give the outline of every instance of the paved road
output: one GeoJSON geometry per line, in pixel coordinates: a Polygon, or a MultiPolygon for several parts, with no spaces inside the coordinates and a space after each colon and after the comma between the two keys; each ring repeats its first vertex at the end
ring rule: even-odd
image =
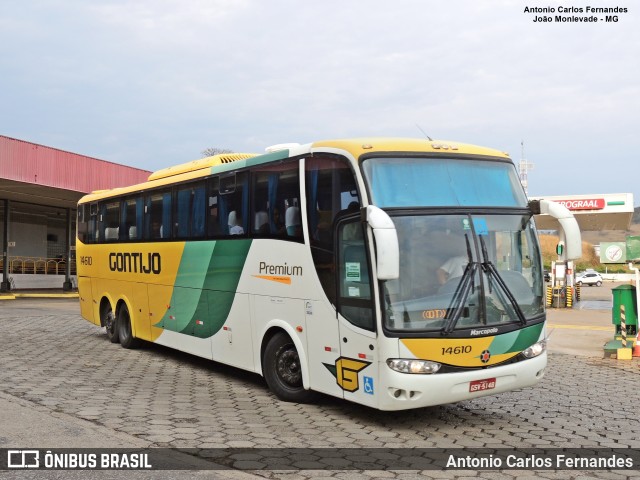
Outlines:
{"type": "MultiPolygon", "coordinates": [[[[0,447],[30,447],[99,446],[140,447],[222,448],[363,447],[403,448],[412,447],[437,448],[483,447],[490,448],[640,448],[640,418],[636,411],[640,380],[637,360],[625,362],[602,358],[602,351],[574,355],[552,350],[547,375],[537,387],[460,403],[405,412],[380,412],[324,396],[311,405],[281,403],[270,393],[259,376],[152,345],[131,351],[109,343],[103,331],[80,318],[76,301],[17,300],[0,304],[0,447]]],[[[453,478],[462,475],[496,479],[497,472],[381,471],[301,471],[215,471],[216,476],[239,478],[251,477],[292,479],[333,477],[342,479],[381,478],[453,478]]],[[[576,311],[550,311],[551,322],[557,325],[599,326],[584,324],[576,311]]],[[[577,478],[577,472],[542,471],[534,476],[550,478],[577,478]]],[[[535,474],[524,471],[503,471],[500,478],[531,478],[535,474]]],[[[597,474],[613,478],[634,478],[622,472],[597,474]]],[[[172,478],[173,473],[155,472],[147,478],[172,478]]],[[[234,459],[217,455],[215,462],[233,464],[234,459]]],[[[556,339],[571,329],[554,327],[556,339]]],[[[606,310],[594,322],[606,326],[606,310]]],[[[213,472],[201,471],[190,475],[207,476],[213,472]]],[[[118,478],[119,472],[107,472],[109,478],[118,478]]],[[[70,478],[69,472],[60,472],[59,478],[70,478]]],[[[185,454],[185,461],[202,461],[185,454]]]]}
{"type": "Polygon", "coordinates": [[[603,357],[603,345],[614,337],[614,327],[612,323],[612,289],[622,284],[607,282],[600,287],[582,287],[581,301],[576,303],[572,309],[547,309],[548,317],[547,332],[550,351],[590,357],[603,357]]]}

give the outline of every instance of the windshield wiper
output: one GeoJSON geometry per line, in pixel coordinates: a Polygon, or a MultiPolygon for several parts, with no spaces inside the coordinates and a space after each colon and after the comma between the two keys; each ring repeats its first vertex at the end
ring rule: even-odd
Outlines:
{"type": "Polygon", "coordinates": [[[482,235],[479,235],[482,251],[483,259],[482,266],[483,270],[487,275],[489,279],[489,293],[491,293],[491,281],[492,277],[499,288],[495,290],[499,296],[502,303],[507,307],[507,302],[503,299],[506,296],[520,322],[521,325],[526,325],[527,321],[525,316],[517,301],[509,289],[493,263],[489,259],[486,245],[482,235]],[[504,296],[501,294],[500,289],[504,294],[504,296]]]}
{"type": "Polygon", "coordinates": [[[457,286],[448,309],[445,319],[445,323],[442,329],[442,335],[449,335],[453,330],[464,310],[464,307],[471,291],[475,290],[475,276],[478,266],[478,262],[474,262],[472,256],[471,249],[467,234],[465,234],[466,245],[467,247],[468,262],[460,281],[457,286]]]}

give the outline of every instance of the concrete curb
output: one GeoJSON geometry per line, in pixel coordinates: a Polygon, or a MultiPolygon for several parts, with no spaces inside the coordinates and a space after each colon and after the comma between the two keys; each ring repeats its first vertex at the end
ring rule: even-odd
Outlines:
{"type": "Polygon", "coordinates": [[[79,298],[79,294],[77,293],[18,293],[0,294],[0,301],[5,300],[15,300],[21,298],[46,298],[50,299],[61,298],[79,298]]]}

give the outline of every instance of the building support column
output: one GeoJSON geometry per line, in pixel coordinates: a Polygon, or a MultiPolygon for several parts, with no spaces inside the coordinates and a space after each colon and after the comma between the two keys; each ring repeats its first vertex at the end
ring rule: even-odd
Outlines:
{"type": "Polygon", "coordinates": [[[67,215],[66,222],[66,229],[65,252],[65,256],[66,260],[65,267],[65,280],[63,284],[63,291],[70,291],[74,288],[71,279],[71,258],[72,228],[71,209],[67,207],[66,211],[67,215]]]}
{"type": "Polygon", "coordinates": [[[11,287],[9,280],[9,258],[8,254],[9,234],[9,225],[10,211],[9,213],[10,204],[9,200],[4,199],[4,216],[3,220],[4,226],[4,235],[2,248],[3,266],[3,272],[2,281],[0,284],[0,292],[6,292],[10,291],[11,287]]]}

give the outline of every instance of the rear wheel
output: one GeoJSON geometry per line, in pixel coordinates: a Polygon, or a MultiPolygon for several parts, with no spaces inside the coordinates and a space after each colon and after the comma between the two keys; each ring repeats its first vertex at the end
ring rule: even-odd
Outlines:
{"type": "Polygon", "coordinates": [[[313,399],[315,393],[304,389],[302,379],[302,372],[299,355],[291,338],[285,332],[279,332],[270,339],[265,349],[263,357],[263,371],[264,377],[270,389],[276,396],[282,400],[292,402],[303,403],[308,402],[313,399]]]}
{"type": "Polygon", "coordinates": [[[120,343],[123,347],[129,349],[134,348],[139,344],[138,339],[135,338],[132,333],[131,322],[130,316],[127,307],[123,304],[118,311],[117,330],[119,337],[120,343]]]}
{"type": "Polygon", "coordinates": [[[597,281],[596,284],[596,286],[600,287],[602,284],[602,282],[601,281],[597,281]]]}

